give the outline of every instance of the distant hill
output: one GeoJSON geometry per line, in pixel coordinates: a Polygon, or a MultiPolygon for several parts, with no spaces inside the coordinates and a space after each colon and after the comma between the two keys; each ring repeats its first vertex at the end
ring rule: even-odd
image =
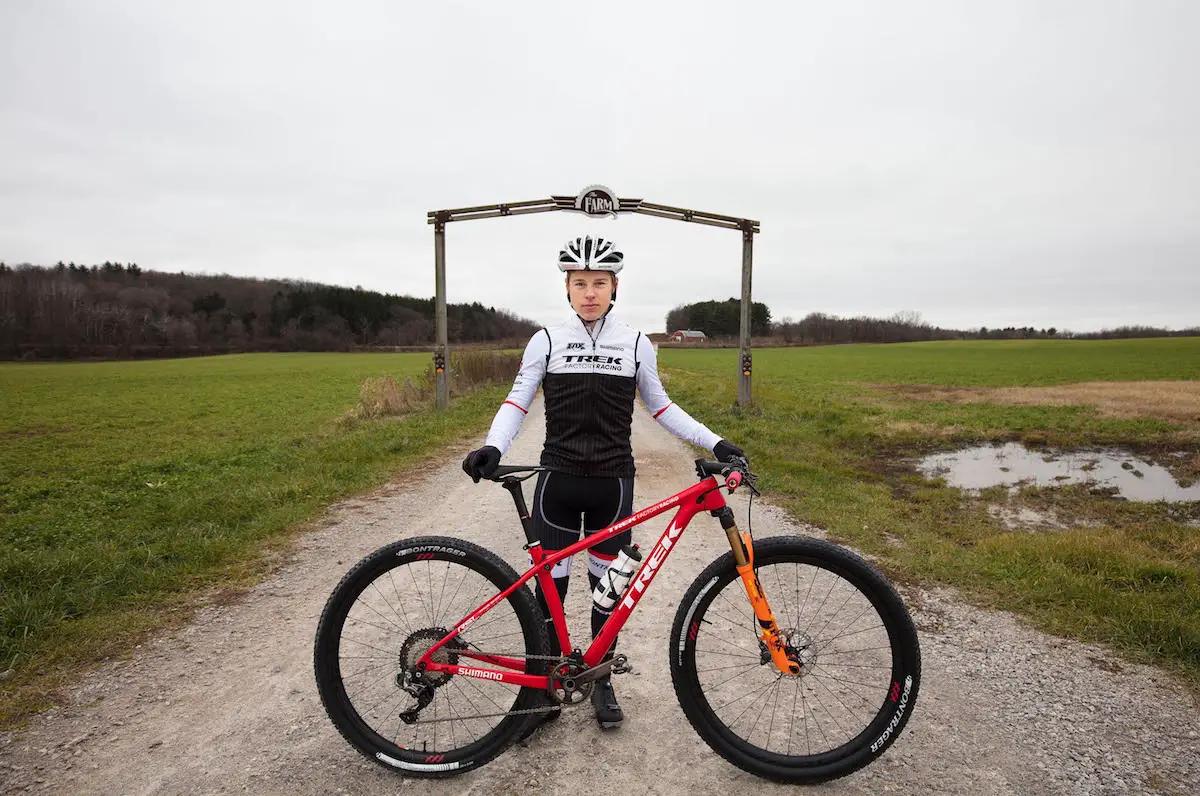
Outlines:
{"type": "MultiPolygon", "coordinates": [[[[64,358],[106,356],[170,356],[236,351],[277,350],[332,351],[367,346],[427,346],[435,342],[434,300],[289,280],[265,280],[232,276],[161,272],[114,262],[88,266],[61,263],[48,267],[24,264],[13,267],[0,263],[0,358],[64,358]]],[[[452,343],[524,342],[539,326],[506,310],[474,304],[448,304],[448,336],[452,343]]]]}

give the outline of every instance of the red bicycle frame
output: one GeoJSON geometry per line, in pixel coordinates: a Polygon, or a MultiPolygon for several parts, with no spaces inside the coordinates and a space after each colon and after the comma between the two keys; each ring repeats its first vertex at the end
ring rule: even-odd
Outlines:
{"type": "MultiPolygon", "coordinates": [[[[713,475],[687,489],[634,514],[561,550],[547,554],[532,536],[528,548],[533,564],[513,585],[489,599],[463,619],[419,660],[426,671],[455,674],[545,690],[551,686],[551,676],[525,674],[525,659],[486,654],[469,650],[457,650],[458,656],[484,662],[500,668],[482,668],[434,661],[432,657],[437,650],[466,630],[488,612],[533,578],[537,578],[549,609],[561,651],[572,651],[563,605],[551,575],[552,567],[559,562],[674,508],[678,510],[630,582],[620,601],[584,654],[584,661],[589,668],[598,665],[612,646],[616,637],[693,517],[701,511],[721,512],[727,505],[720,488],[727,487],[732,493],[741,483],[741,474],[733,471],[721,485],[713,475]]],[[[735,559],[753,576],[749,549],[735,549],[735,559]]],[[[757,592],[767,616],[759,618],[775,626],[759,586],[757,592]]],[[[731,542],[740,539],[730,517],[728,532],[731,542]]],[[[519,499],[520,487],[516,484],[514,494],[520,512],[523,508],[523,499],[519,499]]],[[[529,535],[528,512],[522,510],[522,519],[529,535]]]]}

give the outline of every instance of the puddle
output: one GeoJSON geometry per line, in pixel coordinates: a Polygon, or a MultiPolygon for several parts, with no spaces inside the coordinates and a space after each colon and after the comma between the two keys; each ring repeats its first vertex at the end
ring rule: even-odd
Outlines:
{"type": "Polygon", "coordinates": [[[978,491],[991,486],[1008,486],[1013,493],[1021,485],[1050,486],[1086,484],[1099,488],[1115,488],[1118,496],[1134,501],[1165,501],[1169,502],[1200,501],[1200,482],[1184,488],[1166,468],[1145,461],[1123,451],[1110,449],[1077,451],[1029,450],[1017,442],[997,446],[979,446],[959,451],[934,454],[919,461],[918,470],[927,477],[942,477],[949,486],[978,491]]]}

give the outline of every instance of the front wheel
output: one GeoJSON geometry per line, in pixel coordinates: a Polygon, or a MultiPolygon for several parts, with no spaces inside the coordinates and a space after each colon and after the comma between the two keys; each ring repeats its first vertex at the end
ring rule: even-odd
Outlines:
{"type": "Polygon", "coordinates": [[[756,573],[785,641],[788,656],[802,665],[799,677],[783,674],[775,666],[760,639],[752,609],[729,552],[714,562],[693,582],[676,612],[669,648],[672,679],[680,705],[695,730],[713,749],[739,768],[766,778],[797,783],[815,783],[844,776],[870,763],[894,741],[911,715],[920,680],[920,652],[915,628],[902,601],[880,573],[851,551],[823,541],[800,537],[775,537],[754,544],[756,573]]]}

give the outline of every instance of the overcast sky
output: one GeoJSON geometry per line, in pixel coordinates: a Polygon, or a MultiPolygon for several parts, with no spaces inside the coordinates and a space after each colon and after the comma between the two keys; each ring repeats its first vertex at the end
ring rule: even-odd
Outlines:
{"type": "MultiPolygon", "coordinates": [[[[426,210],[574,194],[590,183],[605,183],[622,196],[756,219],[754,293],[778,318],[815,312],[881,315],[913,309],[935,324],[953,327],[1032,325],[1086,330],[1127,323],[1200,325],[1200,2],[1013,2],[546,3],[356,2],[67,2],[0,0],[0,261],[136,261],[145,268],[302,279],[424,296],[433,294],[433,245],[426,210]]],[[[448,225],[448,298],[505,307],[546,324],[569,312],[554,258],[567,237],[588,233],[614,238],[627,255],[618,308],[629,323],[657,332],[673,305],[740,293],[740,233],[647,217],[593,220],[567,212],[448,225]]]]}

